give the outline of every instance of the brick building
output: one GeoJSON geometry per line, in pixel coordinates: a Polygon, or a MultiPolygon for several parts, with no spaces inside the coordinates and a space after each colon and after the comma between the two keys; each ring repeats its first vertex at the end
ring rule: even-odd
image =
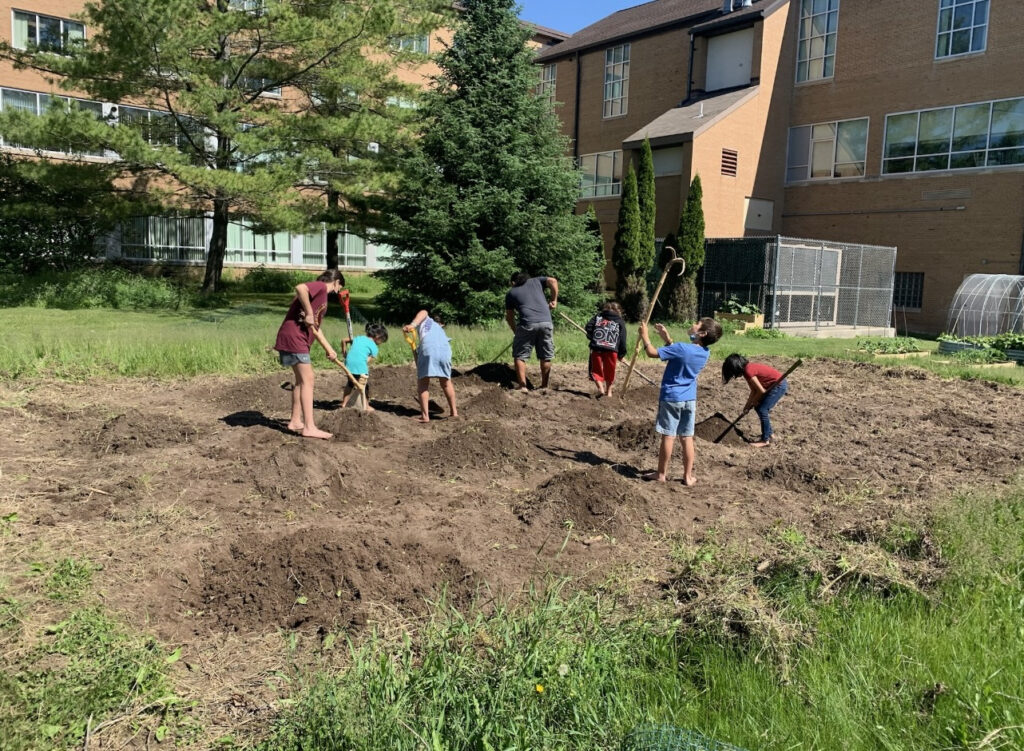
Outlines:
{"type": "MultiPolygon", "coordinates": [[[[145,262],[204,264],[212,230],[210,216],[178,214],[162,216],[138,216],[126,222],[108,244],[108,255],[145,262]]],[[[86,0],[0,0],[0,37],[21,50],[33,45],[58,51],[78,38],[88,37],[92,31],[73,18],[82,11],[86,0]]],[[[323,228],[302,234],[285,232],[258,234],[244,217],[236,217],[229,226],[226,266],[252,266],[262,264],[273,266],[321,268],[325,265],[326,236],[323,228]]],[[[13,108],[39,113],[45,111],[52,96],[76,97],[80,106],[112,119],[140,121],[162,117],[162,112],[122,103],[90,101],[71,92],[57,91],[42,74],[31,70],[15,70],[10,63],[0,60],[0,109],[13,108]]],[[[354,233],[344,233],[339,240],[339,263],[343,268],[373,270],[387,265],[387,247],[375,245],[354,233]]],[[[452,41],[452,29],[440,28],[431,34],[394,39],[394,46],[424,54],[435,53],[452,41]]],[[[439,70],[435,64],[429,62],[399,69],[397,76],[406,83],[427,86],[439,70]]],[[[566,34],[533,25],[531,43],[540,50],[563,41],[566,34]]],[[[100,160],[104,155],[75,155],[57,151],[41,151],[44,158],[56,160],[69,159],[100,160]]],[[[0,134],[0,148],[16,154],[35,156],[37,151],[6,142],[0,134]]],[[[265,93],[287,107],[293,91],[278,88],[265,93]]],[[[246,9],[253,0],[231,0],[241,9],[246,9]]]]}
{"type": "Polygon", "coordinates": [[[708,237],[781,235],[898,247],[894,300],[899,327],[922,332],[942,331],[950,301],[963,278],[972,273],[1024,274],[1024,4],[997,0],[657,0],[610,15],[538,55],[542,75],[583,172],[579,210],[594,205],[610,253],[623,169],[647,137],[655,155],[658,237],[674,231],[690,179],[701,174],[708,237]]]}

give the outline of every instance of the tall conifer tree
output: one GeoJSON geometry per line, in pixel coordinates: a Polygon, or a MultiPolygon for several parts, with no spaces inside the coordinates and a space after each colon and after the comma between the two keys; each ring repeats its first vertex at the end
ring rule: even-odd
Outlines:
{"type": "Polygon", "coordinates": [[[645,275],[648,262],[647,255],[642,247],[642,237],[643,229],[638,197],[638,183],[635,169],[630,165],[625,176],[620,197],[620,204],[617,229],[612,254],[612,262],[616,272],[616,292],[625,312],[630,318],[637,319],[643,314],[647,300],[645,275]]]}
{"type": "Polygon", "coordinates": [[[381,303],[398,313],[413,313],[420,307],[438,307],[453,321],[474,322],[502,315],[505,295],[512,271],[553,275],[560,281],[560,298],[569,304],[587,302],[598,269],[597,238],[586,231],[586,216],[573,214],[579,191],[579,174],[566,155],[567,145],[548,104],[536,95],[537,74],[533,51],[526,45],[531,32],[518,21],[515,0],[464,0],[453,42],[437,59],[442,71],[421,112],[427,119],[421,139],[402,159],[403,183],[390,207],[391,225],[385,239],[393,248],[394,268],[384,273],[386,286],[381,303]]]}

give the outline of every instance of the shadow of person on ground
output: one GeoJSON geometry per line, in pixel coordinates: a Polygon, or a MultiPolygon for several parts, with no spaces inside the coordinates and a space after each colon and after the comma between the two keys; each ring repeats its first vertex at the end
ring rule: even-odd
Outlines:
{"type": "Polygon", "coordinates": [[[579,451],[557,447],[551,447],[537,446],[540,450],[555,458],[567,459],[592,466],[606,465],[618,474],[628,479],[637,479],[642,475],[642,471],[629,464],[612,462],[587,450],[579,451]]]}
{"type": "Polygon", "coordinates": [[[269,418],[262,413],[254,410],[245,410],[222,417],[221,421],[231,427],[264,427],[290,435],[294,435],[293,431],[287,429],[287,423],[283,420],[277,420],[269,418]]]}

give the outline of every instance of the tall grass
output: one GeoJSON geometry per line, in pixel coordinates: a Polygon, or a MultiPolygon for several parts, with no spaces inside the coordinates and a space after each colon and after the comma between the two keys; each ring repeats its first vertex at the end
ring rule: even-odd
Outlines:
{"type": "Polygon", "coordinates": [[[684,628],[668,614],[651,609],[623,613],[597,595],[534,595],[524,606],[468,617],[444,608],[416,638],[391,643],[377,637],[351,650],[352,668],[342,673],[324,672],[302,680],[293,705],[282,716],[261,749],[384,751],[407,749],[614,749],[634,726],[653,722],[688,728],[749,749],[894,749],[1024,748],[1024,562],[1024,490],[1002,498],[963,498],[933,529],[950,573],[930,597],[906,591],[887,596],[856,586],[832,600],[788,604],[786,598],[804,598],[801,587],[778,591],[780,608],[790,604],[813,624],[811,644],[790,650],[784,670],[753,644],[684,628]]]}

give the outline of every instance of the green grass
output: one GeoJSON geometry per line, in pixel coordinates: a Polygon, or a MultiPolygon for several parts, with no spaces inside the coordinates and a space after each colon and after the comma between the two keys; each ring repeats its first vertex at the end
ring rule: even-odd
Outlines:
{"type": "MultiPolygon", "coordinates": [[[[757,640],[723,638],[713,631],[687,628],[669,614],[649,608],[624,613],[598,595],[534,594],[525,605],[467,618],[442,607],[428,627],[396,644],[376,637],[351,650],[352,669],[299,678],[293,702],[261,748],[279,750],[524,749],[615,749],[631,729],[646,722],[689,728],[748,749],[829,749],[860,750],[1021,748],[1024,738],[1024,574],[1024,489],[1003,498],[964,498],[932,528],[948,574],[930,597],[908,590],[882,592],[852,583],[830,599],[811,595],[821,583],[812,577],[790,586],[765,585],[779,612],[794,613],[806,636],[792,645],[776,645],[785,659],[774,659],[757,640]]],[[[781,535],[790,545],[802,544],[804,537],[793,529],[781,535]]]]}

